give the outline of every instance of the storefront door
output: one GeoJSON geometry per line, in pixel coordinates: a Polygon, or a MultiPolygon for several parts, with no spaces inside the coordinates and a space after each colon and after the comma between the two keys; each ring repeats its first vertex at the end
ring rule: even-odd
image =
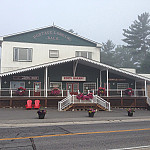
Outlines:
{"type": "Polygon", "coordinates": [[[34,82],[34,96],[41,96],[41,82],[34,82]]]}
{"type": "Polygon", "coordinates": [[[69,90],[70,94],[73,95],[73,94],[76,95],[78,94],[79,87],[79,83],[67,83],[67,90],[69,90]]]}

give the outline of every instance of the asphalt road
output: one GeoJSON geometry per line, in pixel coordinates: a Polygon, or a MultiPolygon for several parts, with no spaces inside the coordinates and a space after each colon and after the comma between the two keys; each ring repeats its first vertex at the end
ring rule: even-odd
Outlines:
{"type": "MultiPolygon", "coordinates": [[[[80,124],[70,125],[49,126],[37,127],[15,128],[10,128],[0,127],[0,150],[100,150],[115,149],[135,147],[144,146],[150,146],[150,121],[144,121],[142,122],[134,122],[112,123],[90,124],[78,125],[80,124]]],[[[150,150],[150,147],[145,148],[150,150]]]]}

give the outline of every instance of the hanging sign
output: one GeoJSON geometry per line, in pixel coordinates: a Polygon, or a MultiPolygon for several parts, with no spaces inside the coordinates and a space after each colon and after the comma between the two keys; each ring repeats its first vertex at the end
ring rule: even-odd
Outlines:
{"type": "Polygon", "coordinates": [[[111,80],[111,78],[107,80],[112,81],[126,81],[126,79],[116,79],[112,78],[111,80]]]}
{"type": "Polygon", "coordinates": [[[86,81],[86,77],[78,77],[66,76],[62,76],[62,81],[86,81]]]}

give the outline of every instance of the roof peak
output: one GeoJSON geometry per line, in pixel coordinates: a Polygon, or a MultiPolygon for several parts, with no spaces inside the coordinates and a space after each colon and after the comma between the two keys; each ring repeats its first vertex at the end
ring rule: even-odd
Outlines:
{"type": "Polygon", "coordinates": [[[54,21],[53,24],[48,26],[41,27],[29,30],[28,30],[21,32],[11,34],[3,36],[3,38],[7,38],[13,36],[15,36],[27,33],[36,31],[48,28],[53,28],[51,27],[56,28],[63,31],[68,33],[69,34],[73,35],[77,37],[90,42],[97,45],[97,47],[101,47],[102,45],[99,43],[84,37],[76,34],[77,33],[73,33],[68,30],[65,29],[54,24],[54,21]]]}

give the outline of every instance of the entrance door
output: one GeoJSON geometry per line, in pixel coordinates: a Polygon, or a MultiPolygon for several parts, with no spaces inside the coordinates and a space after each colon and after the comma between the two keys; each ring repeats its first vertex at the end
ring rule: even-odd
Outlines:
{"type": "Polygon", "coordinates": [[[41,94],[41,82],[34,82],[34,96],[40,96],[41,94]]]}
{"type": "Polygon", "coordinates": [[[78,94],[79,87],[79,83],[67,83],[67,88],[65,89],[69,90],[70,94],[73,95],[73,94],[76,95],[78,94]]]}

